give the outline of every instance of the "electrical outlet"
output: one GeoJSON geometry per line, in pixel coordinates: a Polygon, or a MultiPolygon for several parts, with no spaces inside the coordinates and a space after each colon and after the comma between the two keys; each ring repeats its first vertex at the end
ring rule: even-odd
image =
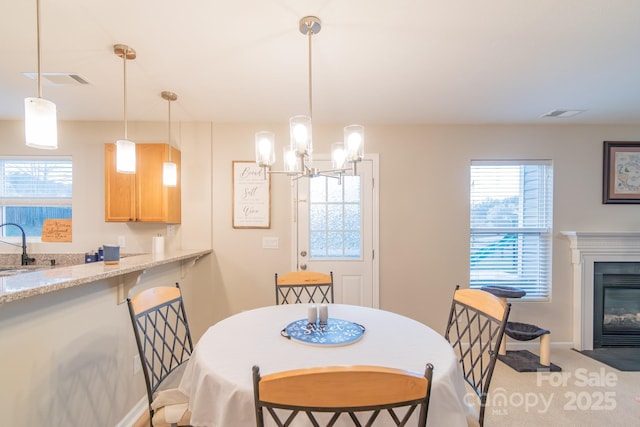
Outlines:
{"type": "Polygon", "coordinates": [[[135,355],[133,361],[133,371],[134,375],[140,372],[141,368],[141,362],[140,357],[139,355],[135,355]]]}
{"type": "Polygon", "coordinates": [[[126,240],[125,236],[117,236],[118,246],[120,246],[122,248],[126,246],[126,240]]]}

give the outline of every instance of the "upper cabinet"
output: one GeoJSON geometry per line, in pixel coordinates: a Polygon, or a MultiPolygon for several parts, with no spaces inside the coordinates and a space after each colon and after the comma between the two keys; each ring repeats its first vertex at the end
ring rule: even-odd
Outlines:
{"type": "Polygon", "coordinates": [[[167,144],[136,143],[136,174],[124,174],[116,172],[116,161],[115,144],[108,142],[105,146],[105,222],[133,222],[181,223],[181,152],[167,144]],[[167,187],[162,184],[163,163],[169,160],[169,150],[171,150],[171,161],[177,164],[178,180],[176,187],[167,187]]]}

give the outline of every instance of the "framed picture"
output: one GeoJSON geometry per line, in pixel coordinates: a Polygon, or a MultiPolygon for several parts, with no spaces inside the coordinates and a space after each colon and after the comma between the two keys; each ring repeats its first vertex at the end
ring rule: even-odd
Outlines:
{"type": "Polygon", "coordinates": [[[232,161],[232,224],[233,228],[270,228],[270,175],[254,161],[232,161]]]}
{"type": "Polygon", "coordinates": [[[604,141],[603,169],[603,204],[636,204],[640,203],[640,142],[618,142],[604,141]]]}

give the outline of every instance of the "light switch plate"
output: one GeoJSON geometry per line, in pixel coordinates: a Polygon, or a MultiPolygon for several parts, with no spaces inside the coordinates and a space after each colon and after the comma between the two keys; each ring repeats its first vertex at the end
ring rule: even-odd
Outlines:
{"type": "Polygon", "coordinates": [[[263,249],[278,249],[279,245],[279,238],[277,237],[263,237],[263,241],[262,246],[263,249]]]}

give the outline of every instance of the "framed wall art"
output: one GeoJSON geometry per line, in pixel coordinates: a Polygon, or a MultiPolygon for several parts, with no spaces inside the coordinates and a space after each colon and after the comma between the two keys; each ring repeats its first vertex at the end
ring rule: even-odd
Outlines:
{"type": "Polygon", "coordinates": [[[270,228],[270,175],[254,161],[232,161],[232,224],[233,228],[270,228]]]}
{"type": "Polygon", "coordinates": [[[620,142],[604,141],[603,168],[603,204],[636,204],[640,203],[640,142],[620,142]]]}

